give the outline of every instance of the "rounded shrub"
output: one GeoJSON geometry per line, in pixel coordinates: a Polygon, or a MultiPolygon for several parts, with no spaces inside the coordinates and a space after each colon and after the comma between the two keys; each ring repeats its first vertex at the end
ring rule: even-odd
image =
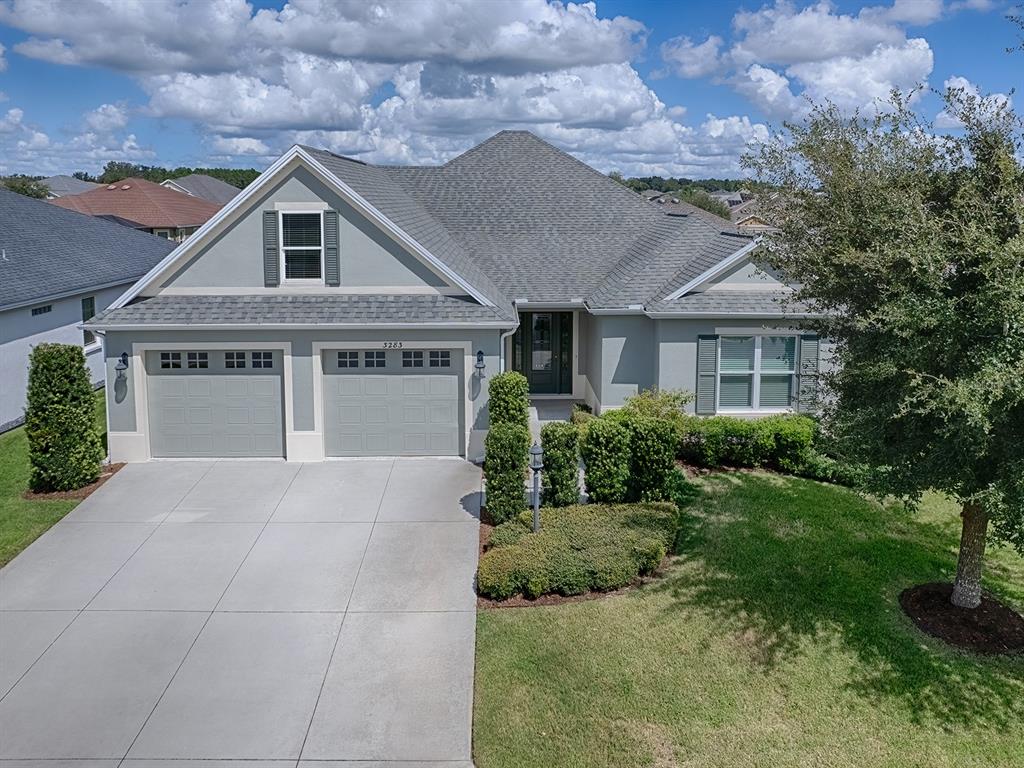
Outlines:
{"type": "Polygon", "coordinates": [[[525,480],[528,463],[528,453],[530,442],[530,435],[527,428],[518,424],[500,423],[491,425],[485,440],[485,455],[484,470],[486,478],[486,507],[493,522],[497,524],[509,520],[526,508],[525,480]]]}
{"type": "Polygon", "coordinates": [[[771,464],[782,471],[792,473],[799,471],[811,458],[817,433],[817,425],[814,420],[806,416],[794,414],[786,414],[764,418],[759,422],[771,433],[772,443],[771,464]]]}
{"type": "Polygon", "coordinates": [[[64,491],[76,489],[95,481],[99,476],[104,455],[101,440],[95,426],[95,401],[82,350],[79,346],[47,343],[36,346],[31,352],[25,421],[25,427],[29,445],[30,473],[29,486],[34,491],[64,491]]]}
{"type": "Polygon", "coordinates": [[[618,503],[624,501],[627,496],[630,470],[630,455],[629,432],[623,425],[602,417],[589,423],[581,445],[581,451],[585,466],[585,485],[591,501],[599,502],[618,503]]]}
{"type": "Polygon", "coordinates": [[[629,435],[630,462],[629,493],[631,500],[640,501],[658,501],[667,498],[667,483],[669,475],[675,464],[676,449],[678,433],[675,425],[670,421],[632,414],[625,422],[629,435]]]}
{"type": "Polygon", "coordinates": [[[565,422],[550,422],[541,428],[541,441],[544,454],[544,469],[542,475],[544,505],[560,507],[579,503],[579,459],[578,444],[579,430],[575,425],[565,422]]]}
{"type": "Polygon", "coordinates": [[[488,388],[488,404],[489,422],[492,427],[497,424],[514,424],[529,429],[529,386],[525,375],[515,371],[509,371],[492,376],[488,388]]]}

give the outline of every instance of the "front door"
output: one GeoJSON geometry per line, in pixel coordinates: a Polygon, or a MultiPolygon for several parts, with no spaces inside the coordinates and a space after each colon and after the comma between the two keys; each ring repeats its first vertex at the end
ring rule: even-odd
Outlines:
{"type": "Polygon", "coordinates": [[[530,312],[521,314],[519,329],[513,338],[514,367],[527,377],[531,394],[572,394],[572,312],[530,312]]]}

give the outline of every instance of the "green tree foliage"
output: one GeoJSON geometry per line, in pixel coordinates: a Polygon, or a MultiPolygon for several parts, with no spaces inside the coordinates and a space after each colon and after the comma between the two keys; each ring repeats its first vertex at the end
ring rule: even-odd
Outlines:
{"type": "Polygon", "coordinates": [[[99,475],[103,452],[102,444],[95,426],[95,402],[82,348],[72,345],[44,343],[33,348],[30,359],[25,428],[29,443],[30,473],[30,487],[35,491],[63,491],[76,489],[94,481],[99,475]]]}
{"type": "Polygon", "coordinates": [[[697,207],[721,217],[726,220],[730,219],[730,209],[728,205],[713,197],[702,189],[696,188],[682,190],[676,195],[679,199],[689,203],[697,207]]]}
{"type": "Polygon", "coordinates": [[[172,169],[156,166],[148,166],[125,162],[110,161],[105,166],[103,171],[98,178],[98,183],[109,184],[129,177],[140,178],[157,183],[193,174],[204,174],[221,180],[242,190],[258,177],[260,172],[254,169],[210,168],[201,168],[179,167],[172,169]]]}
{"type": "Polygon", "coordinates": [[[39,199],[46,199],[49,193],[48,188],[36,179],[25,175],[13,175],[3,179],[3,184],[6,189],[28,197],[39,199]]]}
{"type": "Polygon", "coordinates": [[[946,109],[964,128],[942,136],[916,118],[900,95],[876,117],[846,116],[830,105],[816,107],[806,122],[793,125],[745,160],[751,168],[780,191],[764,202],[780,230],[767,234],[763,259],[801,289],[796,296],[827,315],[814,323],[818,332],[834,340],[837,370],[825,378],[835,397],[825,412],[826,423],[844,457],[879,469],[867,479],[873,490],[915,503],[928,488],[948,493],[960,501],[963,530],[953,602],[962,607],[978,606],[986,533],[1024,551],[1024,169],[1020,164],[1021,124],[1007,104],[952,90],[945,94],[946,109]]]}

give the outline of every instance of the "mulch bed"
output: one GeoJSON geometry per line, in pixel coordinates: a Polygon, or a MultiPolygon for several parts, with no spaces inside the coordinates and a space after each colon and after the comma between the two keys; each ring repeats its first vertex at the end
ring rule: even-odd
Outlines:
{"type": "Polygon", "coordinates": [[[122,468],[125,463],[116,463],[103,466],[99,478],[94,482],[81,488],[69,491],[39,492],[25,491],[21,496],[27,500],[83,500],[89,496],[122,468]]]}
{"type": "Polygon", "coordinates": [[[909,588],[901,594],[899,600],[904,611],[922,631],[958,648],[982,654],[1012,654],[1024,651],[1024,617],[989,594],[983,594],[981,605],[976,609],[965,609],[954,606],[949,601],[954,585],[947,583],[929,583],[909,588]]]}

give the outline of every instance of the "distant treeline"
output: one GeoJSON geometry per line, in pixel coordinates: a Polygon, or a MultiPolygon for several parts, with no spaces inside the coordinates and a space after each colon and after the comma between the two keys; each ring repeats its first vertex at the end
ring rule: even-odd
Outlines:
{"type": "Polygon", "coordinates": [[[157,183],[193,174],[204,174],[221,180],[240,189],[244,188],[259,176],[260,172],[255,169],[180,167],[172,169],[156,166],[148,166],[125,162],[109,161],[99,176],[94,176],[82,171],[75,172],[73,176],[81,180],[107,184],[131,177],[144,179],[157,183]]]}

